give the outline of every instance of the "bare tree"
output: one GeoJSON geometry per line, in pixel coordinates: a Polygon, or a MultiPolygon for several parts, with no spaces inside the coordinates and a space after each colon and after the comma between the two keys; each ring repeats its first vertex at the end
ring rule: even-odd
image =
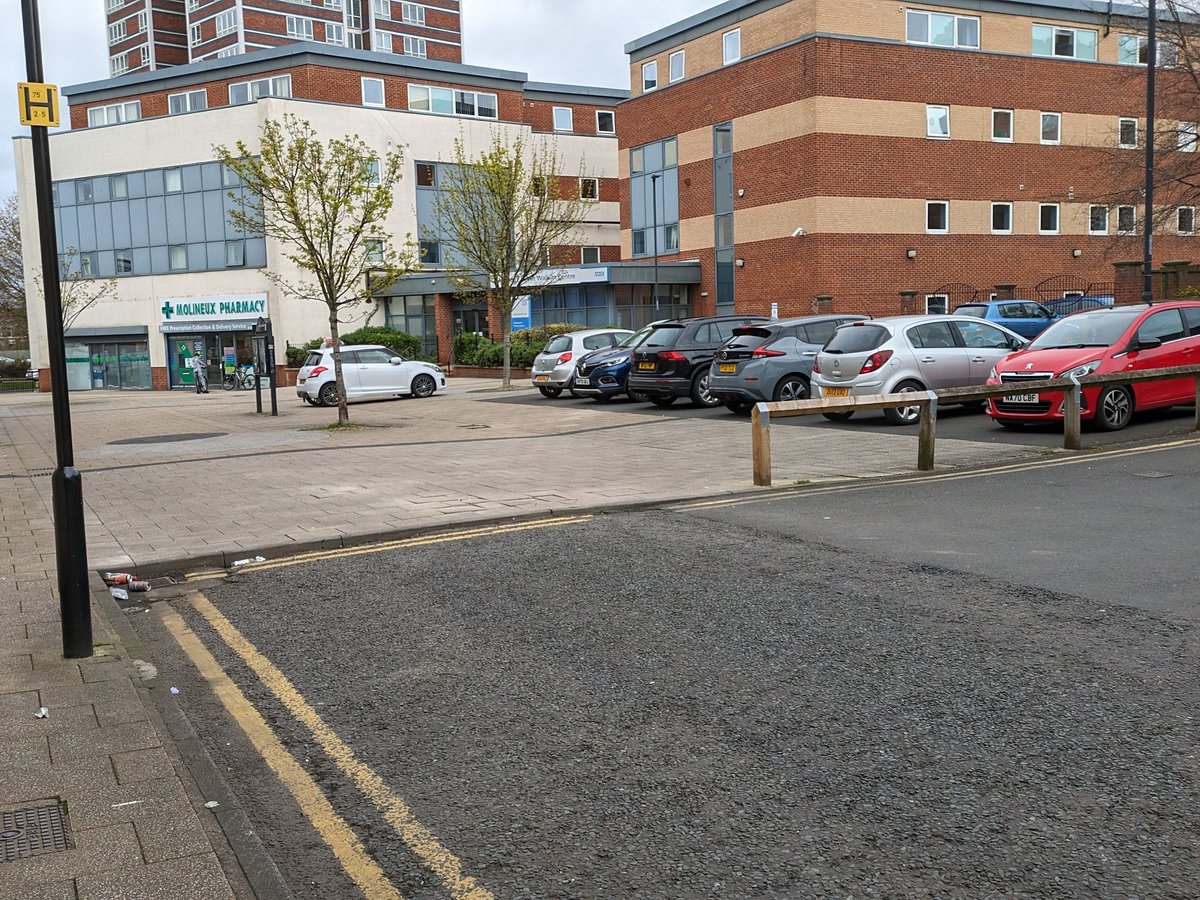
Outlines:
{"type": "MultiPolygon", "coordinates": [[[[115,298],[117,294],[117,283],[115,278],[99,278],[90,268],[86,257],[70,245],[60,257],[60,292],[64,333],[68,331],[80,315],[103,300],[115,298]]],[[[33,280],[39,296],[44,293],[43,281],[40,274],[35,274],[33,280]]]]}
{"type": "Polygon", "coordinates": [[[401,178],[403,154],[395,149],[380,155],[356,135],[322,141],[310,123],[288,114],[279,120],[268,120],[262,125],[257,149],[240,140],[232,150],[224,146],[213,147],[216,158],[245,184],[245,195],[230,192],[238,204],[230,213],[231,223],[245,232],[267,235],[284,246],[286,258],[302,272],[301,279],[290,279],[277,272],[263,270],[269,280],[289,295],[325,303],[328,313],[338,399],[339,425],[349,424],[340,348],[339,325],[343,311],[382,291],[419,265],[409,240],[400,248],[391,246],[384,222],[393,205],[393,190],[401,178]]]}
{"type": "Polygon", "coordinates": [[[574,176],[563,190],[562,164],[554,142],[540,139],[533,145],[518,137],[508,140],[495,129],[489,146],[475,157],[469,154],[462,136],[455,141],[451,164],[443,167],[434,213],[439,235],[452,245],[443,256],[448,277],[462,292],[486,291],[489,305],[500,314],[503,345],[503,385],[511,384],[511,324],[513,308],[522,297],[539,294],[556,281],[547,267],[550,248],[576,242],[575,233],[585,218],[589,203],[579,196],[579,178],[574,176]]]}

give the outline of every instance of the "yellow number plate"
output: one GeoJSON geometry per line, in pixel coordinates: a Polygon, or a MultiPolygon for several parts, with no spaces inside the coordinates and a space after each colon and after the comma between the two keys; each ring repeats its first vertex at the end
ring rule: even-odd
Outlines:
{"type": "Polygon", "coordinates": [[[726,374],[731,374],[736,373],[737,368],[736,363],[720,363],[718,366],[719,373],[726,374]]]}
{"type": "Polygon", "coordinates": [[[823,395],[828,398],[845,398],[849,396],[849,388],[835,387],[825,387],[823,390],[823,395]]]}
{"type": "Polygon", "coordinates": [[[644,370],[651,370],[651,371],[655,369],[655,362],[639,362],[638,367],[639,371],[644,370]]]}
{"type": "Polygon", "coordinates": [[[549,381],[549,375],[538,375],[534,377],[534,382],[545,382],[549,381]]]}

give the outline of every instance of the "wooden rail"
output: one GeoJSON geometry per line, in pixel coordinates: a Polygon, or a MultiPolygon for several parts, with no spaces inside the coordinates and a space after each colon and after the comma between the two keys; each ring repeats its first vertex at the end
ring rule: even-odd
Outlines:
{"type": "Polygon", "coordinates": [[[1064,393],[1064,449],[1081,450],[1081,387],[1104,386],[1187,377],[1196,378],[1194,430],[1200,431],[1200,365],[1183,366],[1112,374],[1083,376],[1077,379],[1051,379],[987,386],[970,386],[931,391],[881,394],[842,398],[826,398],[756,404],[752,412],[753,475],[755,485],[771,486],[771,443],[770,426],[772,419],[827,413],[844,413],[919,406],[918,470],[927,471],[934,469],[937,408],[939,402],[960,403],[1031,393],[1064,393]]]}

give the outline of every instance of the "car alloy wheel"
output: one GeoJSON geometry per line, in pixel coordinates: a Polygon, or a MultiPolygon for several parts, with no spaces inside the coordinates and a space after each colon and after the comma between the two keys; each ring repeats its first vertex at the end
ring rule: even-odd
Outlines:
{"type": "Polygon", "coordinates": [[[696,405],[710,408],[720,405],[721,401],[717,398],[713,396],[708,387],[709,379],[707,372],[702,372],[693,382],[691,393],[691,398],[696,405]]]}
{"type": "Polygon", "coordinates": [[[1116,431],[1124,429],[1130,422],[1133,411],[1133,398],[1126,386],[1111,386],[1104,389],[1097,400],[1096,424],[1104,431],[1116,431]]]}
{"type": "Polygon", "coordinates": [[[544,397],[553,399],[558,397],[562,392],[562,388],[556,387],[539,386],[538,389],[544,397]]]}
{"type": "MultiPolygon", "coordinates": [[[[908,407],[884,409],[884,415],[888,422],[894,425],[913,425],[919,420],[920,412],[920,406],[910,406],[908,407]]],[[[893,393],[915,393],[921,390],[920,386],[913,382],[904,382],[894,389],[893,393]]]]}
{"type": "Polygon", "coordinates": [[[774,399],[778,402],[782,402],[808,399],[810,395],[809,384],[804,378],[794,375],[788,375],[777,384],[774,394],[774,399]]]}
{"type": "Polygon", "coordinates": [[[418,398],[426,398],[432,395],[436,388],[436,383],[432,376],[425,374],[421,374],[414,377],[411,386],[412,395],[418,398]]]}
{"type": "Polygon", "coordinates": [[[321,387],[318,394],[318,400],[321,405],[328,407],[338,406],[338,395],[337,386],[335,381],[330,381],[321,387]]]}

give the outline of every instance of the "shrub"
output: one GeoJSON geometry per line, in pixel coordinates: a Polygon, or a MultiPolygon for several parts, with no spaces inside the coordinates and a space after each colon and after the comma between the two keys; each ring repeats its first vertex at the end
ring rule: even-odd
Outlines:
{"type": "Polygon", "coordinates": [[[288,345],[286,349],[287,365],[290,368],[298,368],[302,367],[310,351],[304,347],[288,345]]]}
{"type": "MultiPolygon", "coordinates": [[[[535,358],[554,336],[580,330],[581,325],[566,323],[551,323],[529,329],[513,332],[510,337],[510,360],[513,368],[531,368],[535,358]]],[[[503,365],[503,344],[473,333],[459,333],[454,340],[454,360],[457,365],[499,368],[503,365]]]]}
{"type": "Polygon", "coordinates": [[[408,359],[416,359],[421,354],[421,340],[415,336],[384,326],[362,327],[341,336],[342,344],[371,344],[384,346],[398,355],[408,359]]]}

